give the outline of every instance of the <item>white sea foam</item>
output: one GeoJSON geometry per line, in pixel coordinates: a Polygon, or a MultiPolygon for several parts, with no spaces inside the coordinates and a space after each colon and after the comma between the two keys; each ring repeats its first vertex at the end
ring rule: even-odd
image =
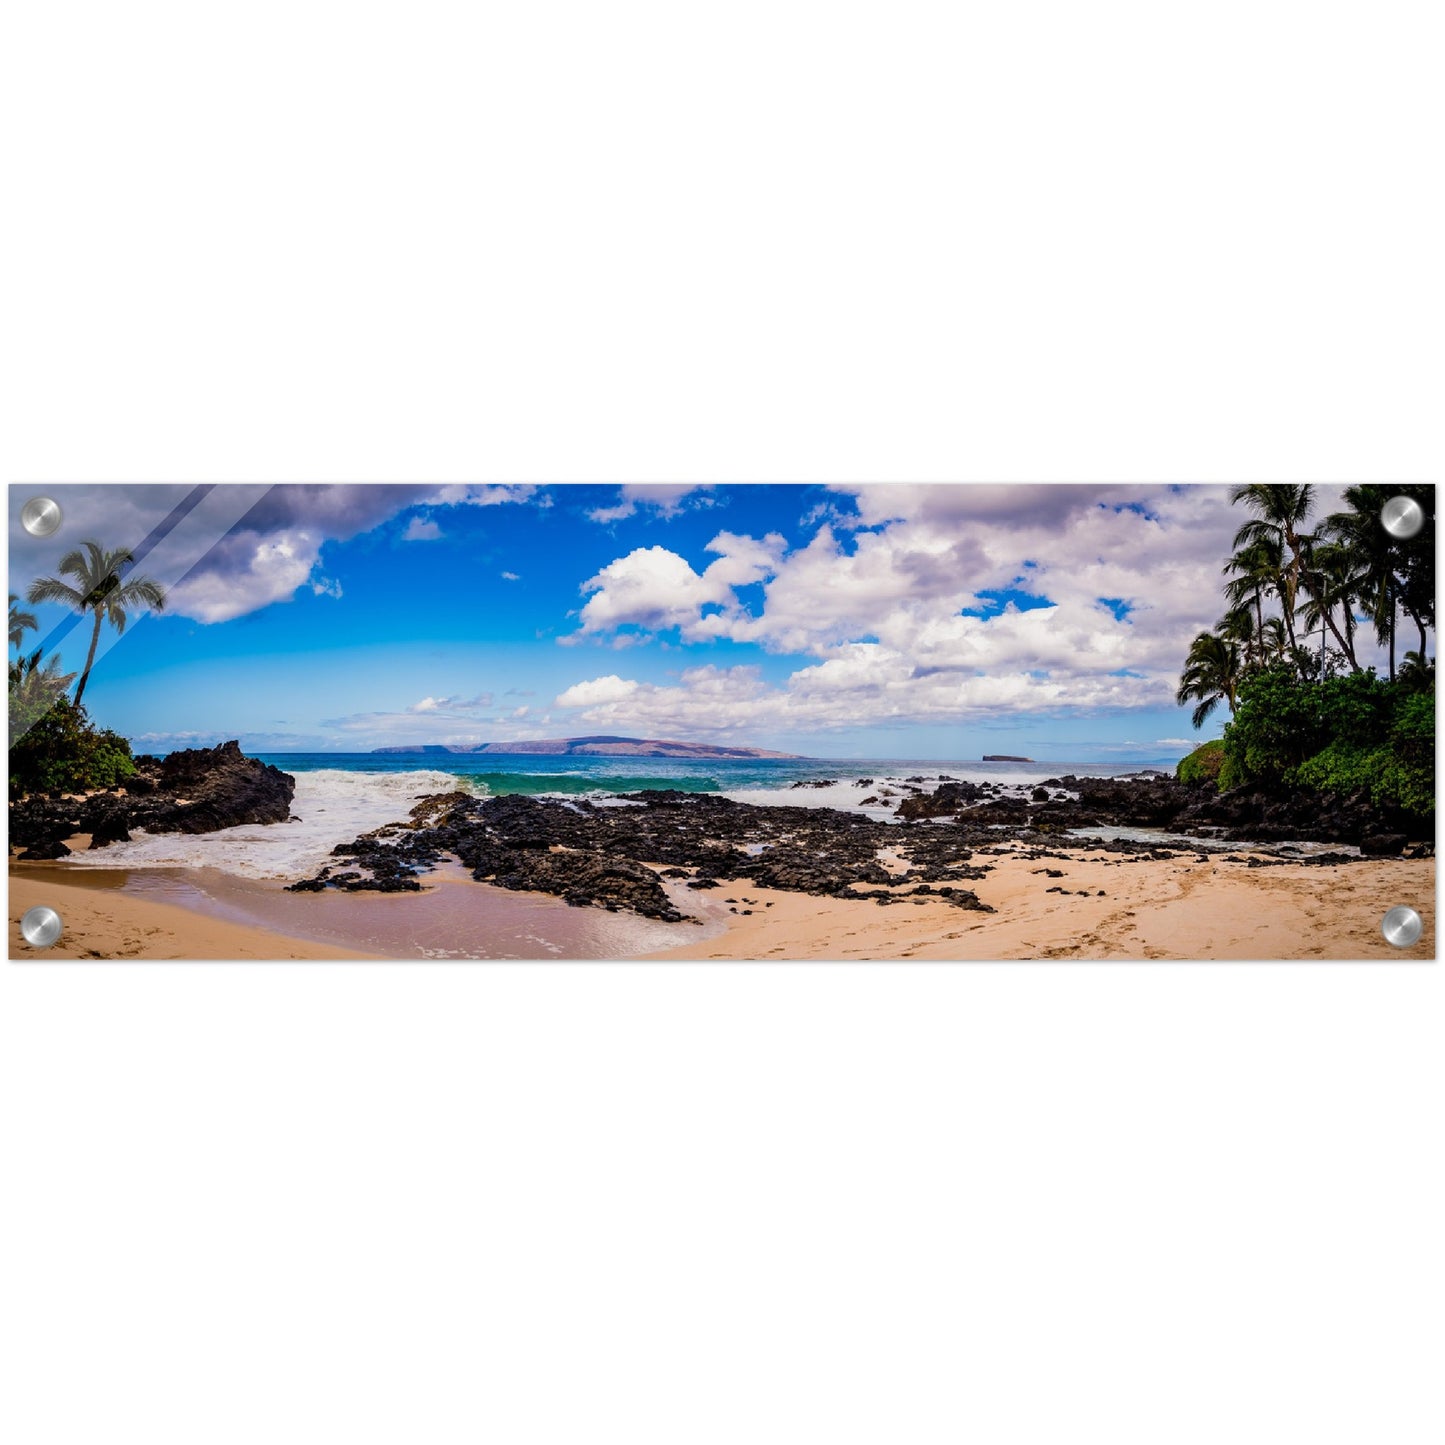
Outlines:
{"type": "Polygon", "coordinates": [[[313,873],[330,860],[332,848],[376,827],[405,819],[418,796],[460,790],[485,792],[452,774],[429,770],[387,773],[367,773],[330,769],[297,773],[292,822],[267,825],[245,825],[200,835],[132,833],[132,841],[74,854],[69,861],[81,865],[123,868],[178,867],[210,867],[247,877],[298,879],[313,873]]]}
{"type": "Polygon", "coordinates": [[[840,781],[821,786],[768,788],[758,787],[725,790],[722,795],[737,802],[762,806],[821,807],[860,812],[870,817],[886,821],[892,820],[894,814],[880,803],[898,803],[900,797],[910,795],[899,788],[889,786],[896,796],[864,807],[862,799],[878,796],[878,786],[859,787],[854,780],[840,781]]]}

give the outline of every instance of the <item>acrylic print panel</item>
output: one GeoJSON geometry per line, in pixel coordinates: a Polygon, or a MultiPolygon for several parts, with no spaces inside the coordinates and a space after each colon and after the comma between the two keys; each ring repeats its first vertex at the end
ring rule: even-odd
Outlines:
{"type": "Polygon", "coordinates": [[[757,959],[1428,959],[1434,950],[1434,489],[1378,486],[490,485],[136,485],[10,488],[10,934],[12,958],[757,959]]]}

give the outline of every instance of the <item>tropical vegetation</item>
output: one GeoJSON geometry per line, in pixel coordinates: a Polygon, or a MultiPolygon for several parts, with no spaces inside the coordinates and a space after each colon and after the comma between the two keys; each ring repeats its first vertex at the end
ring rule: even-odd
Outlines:
{"type": "Polygon", "coordinates": [[[1197,730],[1223,703],[1230,715],[1221,738],[1181,762],[1178,775],[1188,781],[1213,781],[1225,789],[1243,784],[1278,785],[1362,794],[1376,805],[1426,814],[1434,809],[1434,660],[1426,653],[1434,622],[1434,487],[1361,485],[1345,489],[1343,509],[1317,518],[1313,485],[1252,485],[1235,487],[1230,499],[1246,513],[1223,567],[1225,612],[1215,626],[1192,639],[1175,697],[1182,706],[1193,702],[1192,723],[1197,730]],[[1396,538],[1381,524],[1385,502],[1401,494],[1419,503],[1426,521],[1413,538],[1396,538]],[[1368,629],[1387,653],[1386,677],[1360,663],[1360,629],[1368,629]],[[1401,656],[1400,639],[1419,642],[1401,656]]]}
{"type": "Polygon", "coordinates": [[[38,579],[27,591],[26,600],[31,604],[57,602],[94,617],[86,663],[80,672],[62,672],[59,655],[53,652],[43,662],[44,645],[25,651],[25,633],[39,629],[36,614],[20,607],[17,594],[9,594],[8,644],[14,653],[8,668],[9,777],[12,796],[39,790],[78,790],[113,786],[135,772],[128,743],[122,736],[93,724],[81,700],[93,666],[103,624],[108,622],[121,634],[137,606],[159,611],[165,606],[165,591],[154,579],[127,575],[135,560],[127,548],[109,549],[91,540],[63,556],[57,569],[61,576],[38,579]],[[72,683],[77,683],[73,700],[66,695],[72,683]]]}

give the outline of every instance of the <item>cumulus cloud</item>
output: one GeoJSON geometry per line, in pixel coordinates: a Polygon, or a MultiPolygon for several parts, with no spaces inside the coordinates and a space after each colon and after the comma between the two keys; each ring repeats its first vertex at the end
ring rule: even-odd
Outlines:
{"type": "MultiPolygon", "coordinates": [[[[1043,486],[858,486],[835,489],[837,501],[803,520],[814,531],[790,551],[779,536],[759,540],[721,532],[707,548],[719,559],[701,568],[678,552],[658,547],[633,550],[584,583],[589,598],[573,638],[614,636],[636,642],[663,632],[685,643],[723,639],[806,660],[782,686],[764,686],[755,674],[693,669],[668,686],[608,677],[604,697],[581,683],[558,698],[591,725],[634,729],[665,726],[684,736],[737,727],[812,730],[886,720],[947,720],[1014,712],[1172,707],[1180,662],[1193,635],[1221,614],[1221,569],[1240,519],[1225,487],[1043,486]],[[736,589],[761,583],[745,606],[736,589]]],[[[1320,488],[1317,511],[1337,506],[1335,490],[1320,488]]]]}
{"type": "Polygon", "coordinates": [[[435,520],[418,516],[412,517],[402,535],[402,541],[421,541],[438,540],[444,535],[435,520]]]}
{"type": "Polygon", "coordinates": [[[583,583],[581,591],[592,594],[581,611],[579,632],[561,640],[572,643],[590,634],[613,633],[626,626],[653,633],[679,627],[685,640],[700,640],[725,634],[741,611],[734,589],[765,579],[774,573],[787,544],[776,532],[760,539],[723,532],[715,536],[704,549],[718,558],[698,573],[680,554],[658,545],[632,550],[583,583]],[[719,609],[706,614],[707,607],[719,609]]]}
{"type": "Polygon", "coordinates": [[[317,562],[323,539],[315,532],[287,529],[263,539],[253,532],[223,538],[208,556],[209,566],[200,566],[168,590],[167,607],[170,612],[206,623],[225,622],[275,602],[288,600],[308,581],[317,562]]]}
{"type": "Polygon", "coordinates": [[[633,516],[641,508],[650,508],[663,518],[672,518],[685,506],[712,506],[711,487],[692,484],[625,484],[619,490],[618,500],[613,506],[594,508],[587,514],[592,521],[608,524],[633,516]]]}
{"type": "Polygon", "coordinates": [[[567,689],[556,698],[555,705],[565,708],[591,708],[611,706],[622,701],[638,691],[639,684],[634,681],[625,681],[615,673],[576,684],[567,689]]]}

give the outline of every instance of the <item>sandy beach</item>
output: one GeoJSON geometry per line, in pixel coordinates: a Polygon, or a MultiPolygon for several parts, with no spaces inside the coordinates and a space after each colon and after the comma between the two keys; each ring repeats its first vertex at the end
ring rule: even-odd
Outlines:
{"type": "Polygon", "coordinates": [[[9,957],[13,960],[245,960],[356,959],[372,955],[287,936],[265,928],[243,925],[151,897],[127,893],[109,876],[98,877],[94,871],[53,866],[9,868],[9,957]],[[64,933],[55,944],[42,950],[31,947],[20,934],[19,921],[29,908],[42,905],[54,908],[64,919],[64,933]]]}
{"type": "MultiPolygon", "coordinates": [[[[730,884],[703,895],[674,884],[678,903],[704,915],[710,928],[646,925],[652,932],[621,932],[618,916],[522,894],[496,899],[497,890],[448,877],[424,893],[384,898],[339,895],[307,900],[235,878],[207,893],[142,878],[55,865],[12,865],[10,872],[10,957],[21,959],[367,959],[401,952],[345,946],[348,923],[366,941],[407,936],[465,908],[483,930],[488,907],[555,935],[533,957],[632,957],[662,960],[1309,960],[1432,959],[1435,952],[1434,860],[1381,860],[1328,867],[1291,863],[1264,867],[1184,855],[1167,861],[1079,851],[1055,860],[1002,857],[975,890],[995,913],[965,911],[934,897],[910,897],[890,906],[730,884]],[[19,936],[19,918],[36,903],[56,907],[66,922],[61,942],[47,950],[34,950],[19,936]],[[1378,926],[1386,910],[1402,902],[1416,908],[1426,925],[1419,943],[1403,951],[1386,943],[1378,926]],[[295,933],[276,926],[276,918],[298,920],[295,933]],[[321,921],[329,937],[305,937],[321,921]],[[657,948],[663,938],[688,940],[657,948]]],[[[429,957],[464,957],[461,948],[436,948],[429,957]]]]}
{"type": "Polygon", "coordinates": [[[1044,863],[1023,858],[1000,858],[994,872],[973,887],[995,914],[961,911],[938,900],[912,898],[888,907],[758,889],[724,890],[753,913],[732,915],[727,935],[656,956],[683,959],[1147,960],[1151,959],[1270,960],[1432,959],[1434,955],[1434,860],[1384,860],[1337,866],[1280,865],[1263,868],[1186,856],[1162,862],[1081,853],[1046,863],[1064,876],[1048,878],[1044,863]],[[1406,902],[1420,913],[1425,925],[1420,941],[1409,949],[1395,949],[1381,936],[1380,921],[1390,907],[1406,902]]]}

